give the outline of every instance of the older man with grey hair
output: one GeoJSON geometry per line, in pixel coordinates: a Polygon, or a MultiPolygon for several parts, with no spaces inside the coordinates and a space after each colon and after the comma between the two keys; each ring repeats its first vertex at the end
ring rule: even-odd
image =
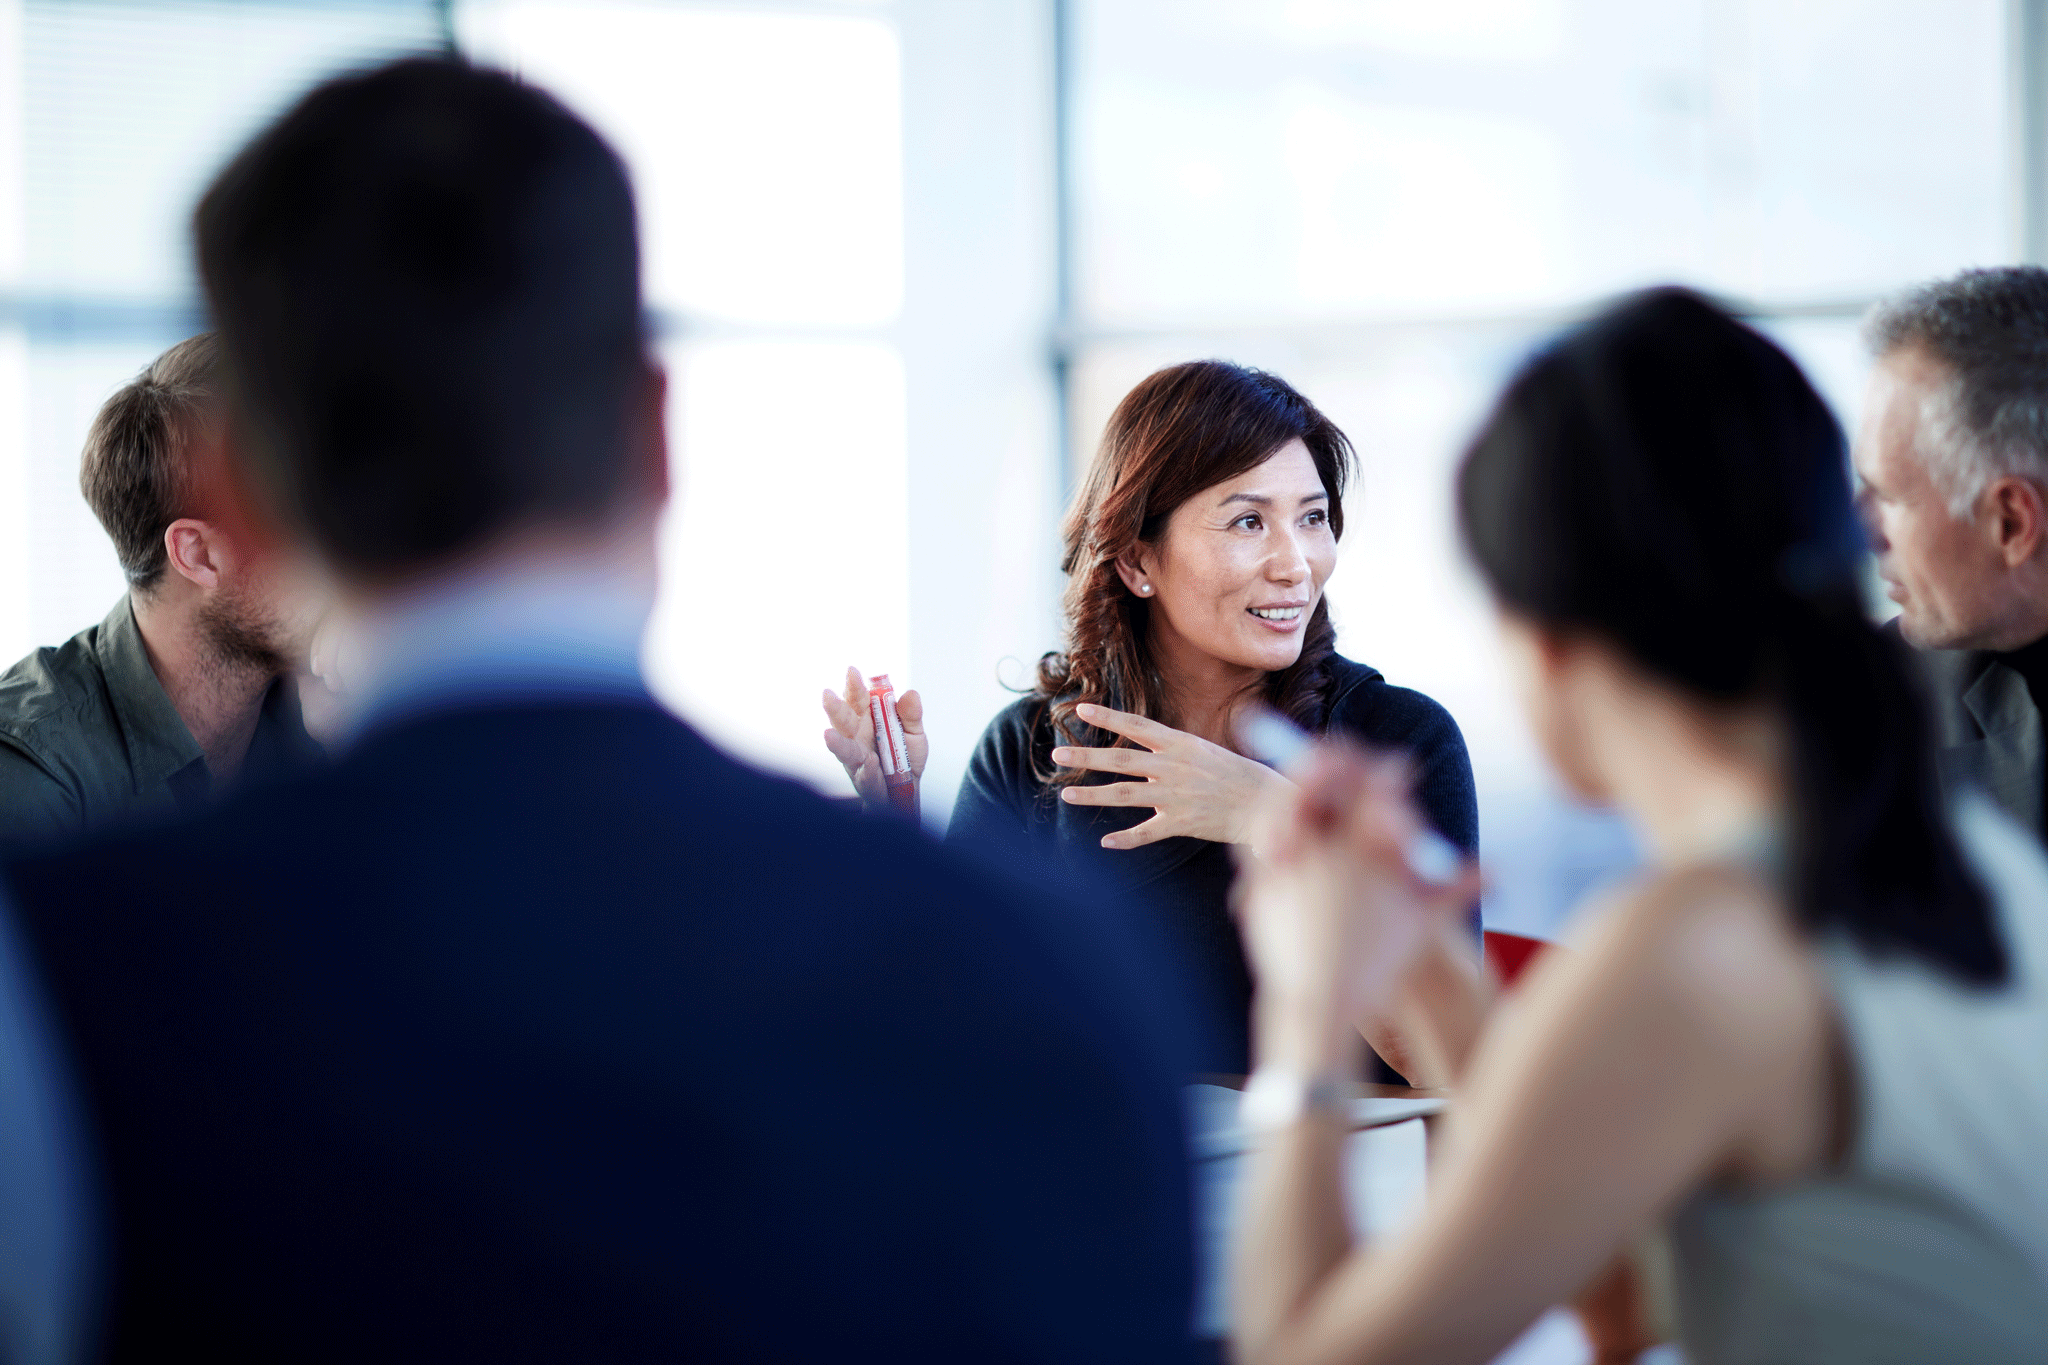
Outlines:
{"type": "Polygon", "coordinates": [[[1865,326],[1876,360],[1853,453],[1863,504],[1889,596],[1901,606],[1897,625],[1907,642],[1926,650],[1946,776],[1980,785],[2029,828],[2042,831],[2044,814],[2044,711],[2048,711],[2048,269],[2015,267],[1969,271],[1910,291],[1875,308],[1865,326]]]}

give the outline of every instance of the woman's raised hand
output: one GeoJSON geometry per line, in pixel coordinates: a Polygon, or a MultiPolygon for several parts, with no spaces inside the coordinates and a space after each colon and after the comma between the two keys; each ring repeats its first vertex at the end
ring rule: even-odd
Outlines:
{"type": "MultiPolygon", "coordinates": [[[[849,666],[844,697],[828,688],[823,692],[823,706],[831,726],[823,732],[827,749],[841,762],[864,804],[876,806],[888,804],[876,744],[867,688],[859,671],[849,666]]],[[[923,729],[921,697],[914,689],[897,694],[897,710],[914,776],[921,780],[930,745],[923,729]]]]}
{"type": "Polygon", "coordinates": [[[1263,798],[1293,785],[1269,768],[1221,746],[1144,717],[1084,703],[1076,711],[1082,721],[1130,739],[1143,749],[1056,747],[1050,757],[1059,766],[1120,774],[1137,780],[1062,788],[1062,799],[1072,805],[1152,807],[1155,816],[1129,829],[1110,833],[1101,840],[1103,848],[1133,849],[1167,837],[1185,836],[1230,843],[1251,842],[1254,817],[1263,798]]]}
{"type": "Polygon", "coordinates": [[[1236,902],[1249,955],[1259,984],[1260,1036],[1285,1055],[1264,1058],[1309,1075],[1344,1065],[1346,1050],[1356,1048],[1355,1022],[1389,1012],[1397,988],[1436,938],[1471,907],[1480,892],[1477,865],[1468,863],[1447,884],[1426,883],[1410,866],[1406,852],[1424,825],[1409,796],[1410,772],[1404,759],[1368,755],[1326,739],[1294,773],[1299,787],[1277,793],[1259,812],[1259,857],[1242,859],[1236,902]]]}

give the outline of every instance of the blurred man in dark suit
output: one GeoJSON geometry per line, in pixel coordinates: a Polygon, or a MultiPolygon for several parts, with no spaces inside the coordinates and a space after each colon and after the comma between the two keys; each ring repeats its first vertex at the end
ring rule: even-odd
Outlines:
{"type": "MultiPolygon", "coordinates": [[[[665,496],[664,381],[643,340],[633,202],[622,164],[591,130],[541,92],[459,63],[414,60],[315,90],[224,171],[197,214],[201,272],[220,325],[251,480],[341,582],[363,697],[350,746],[333,767],[166,831],[8,866],[6,879],[68,1040],[107,1195],[112,1359],[1148,1361],[1187,1351],[1191,1258],[1176,1016],[1113,915],[1043,904],[936,849],[906,824],[860,817],[731,761],[648,700],[635,661],[653,590],[655,521],[665,496]]],[[[690,586],[707,613],[774,610],[735,578],[690,586]]]]}

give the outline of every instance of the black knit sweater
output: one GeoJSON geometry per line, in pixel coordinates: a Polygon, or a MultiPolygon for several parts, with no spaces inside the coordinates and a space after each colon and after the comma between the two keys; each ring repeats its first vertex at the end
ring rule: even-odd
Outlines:
{"type": "MultiPolygon", "coordinates": [[[[1008,864],[1027,876],[1092,886],[1154,921],[1171,955],[1186,972],[1190,991],[1211,1025],[1203,1069],[1238,1074],[1249,1069],[1248,1022],[1253,982],[1226,901],[1234,870],[1228,845],[1187,837],[1170,838],[1133,850],[1103,850],[1100,837],[1152,817],[1152,809],[1067,805],[1033,775],[1054,770],[1048,755],[1055,742],[1045,699],[1033,694],[1003,709],[987,727],[969,764],[952,816],[946,839],[1008,864]]],[[[1417,802],[1438,830],[1467,853],[1477,852],[1478,823],[1474,782],[1462,734],[1445,708],[1421,693],[1389,685],[1377,671],[1338,657],[1332,661],[1338,680],[1328,726],[1370,747],[1405,751],[1415,764],[1417,802]]],[[[1400,1080],[1381,1066],[1374,1078],[1400,1080]]],[[[1090,780],[1117,780],[1114,775],[1095,774],[1090,780]]]]}

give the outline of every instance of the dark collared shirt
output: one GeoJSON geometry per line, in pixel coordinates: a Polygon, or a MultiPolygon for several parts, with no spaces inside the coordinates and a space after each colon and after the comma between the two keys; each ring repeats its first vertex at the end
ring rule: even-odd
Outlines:
{"type": "MultiPolygon", "coordinates": [[[[2028,695],[2037,713],[2048,716],[2048,636],[2016,650],[1999,653],[1992,656],[2001,664],[2017,673],[2024,680],[2028,695]]],[[[2048,782],[2048,771],[2034,775],[2037,786],[2048,782]]],[[[2048,799],[2044,799],[2041,806],[2044,816],[2048,816],[2048,799]]]]}
{"type": "Polygon", "coordinates": [[[1930,650],[1917,654],[1926,676],[1934,720],[1941,774],[1946,787],[1973,786],[1983,790],[2024,827],[2040,832],[2044,825],[2044,747],[2043,715],[2023,674],[1994,652],[1969,650],[1930,650]]]}
{"type": "MultiPolygon", "coordinates": [[[[102,622],[59,646],[38,649],[0,676],[0,845],[17,846],[68,837],[132,818],[146,819],[194,812],[211,800],[214,784],[202,751],[156,677],[126,595],[102,622]]],[[[281,678],[267,691],[243,771],[251,778],[278,774],[318,759],[321,751],[303,727],[295,685],[281,678]]]]}

